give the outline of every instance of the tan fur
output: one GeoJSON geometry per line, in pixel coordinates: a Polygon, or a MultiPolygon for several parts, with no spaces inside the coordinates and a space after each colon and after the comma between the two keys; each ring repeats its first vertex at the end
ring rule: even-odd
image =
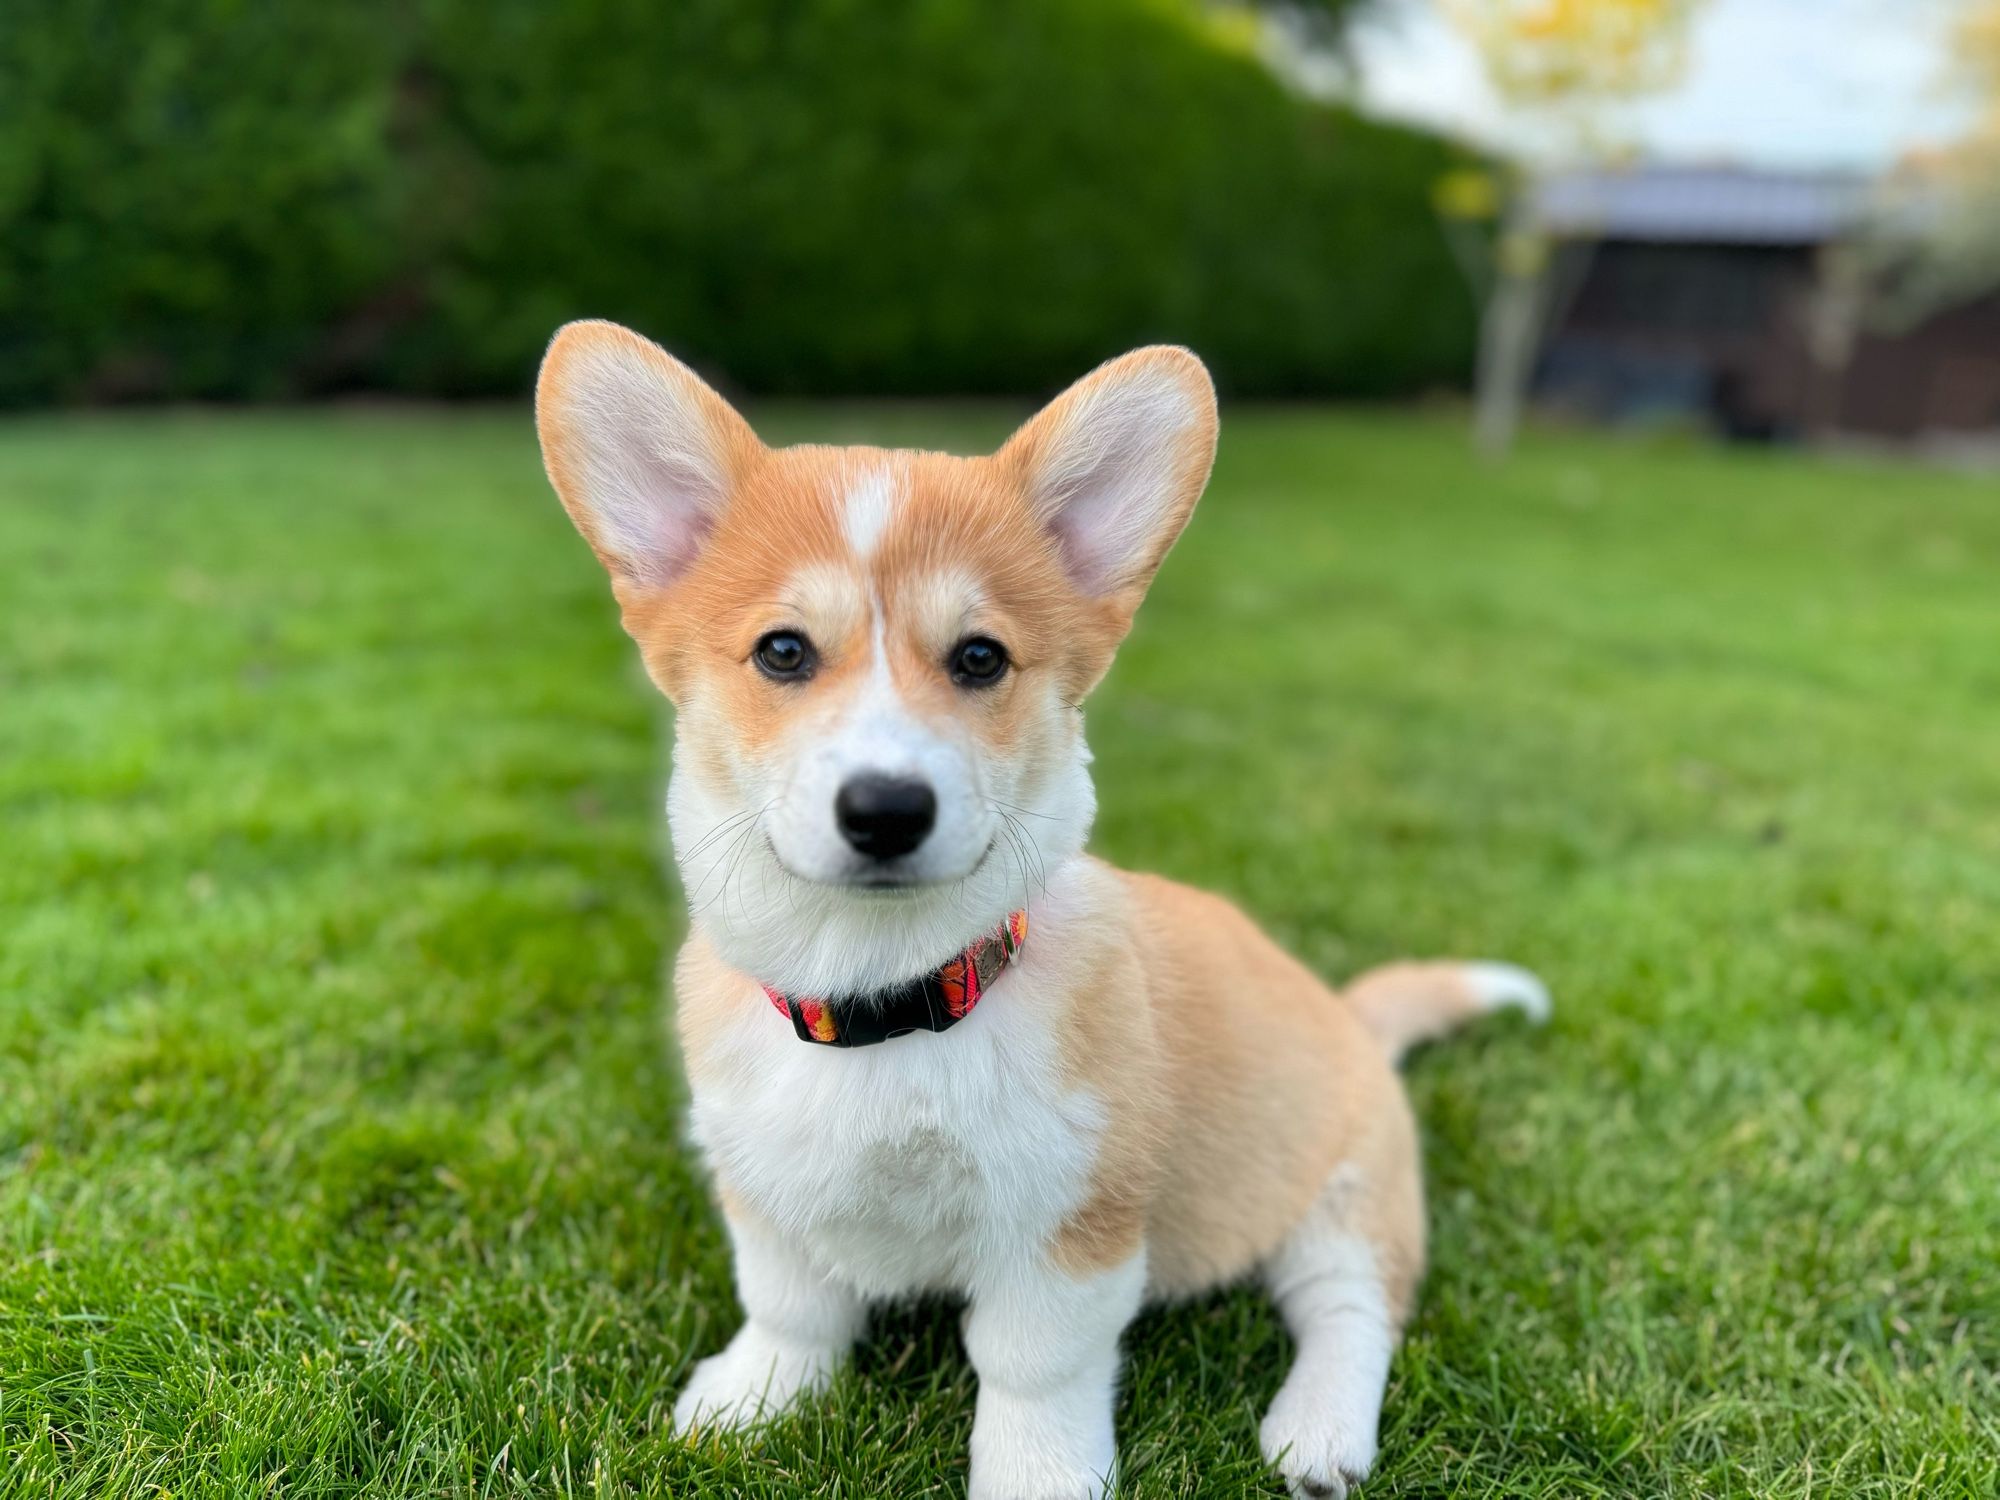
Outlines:
{"type": "Polygon", "coordinates": [[[1438,1039],[1482,1014],[1484,1009],[1461,964],[1433,962],[1400,962],[1371,970],[1350,983],[1344,992],[1346,999],[1393,1060],[1400,1060],[1411,1048],[1423,1042],[1438,1039]]]}
{"type": "Polygon", "coordinates": [[[1241,1273],[1288,1231],[1373,1118],[1401,1106],[1400,1087],[1383,1058],[1327,988],[1224,900],[1155,878],[1128,876],[1140,925],[1150,936],[1145,972],[1171,1068],[1173,1131],[1166,1154],[1168,1166],[1151,1218],[1155,1281],[1172,1292],[1190,1291],[1241,1273]]]}
{"type": "Polygon", "coordinates": [[[1124,949],[1134,957],[1103,985],[1080,983],[1065,1049],[1078,1080],[1119,1080],[1109,1093],[1114,1121],[1093,1196],[1066,1231],[1059,1249],[1081,1268],[1104,1264],[1117,1251],[1120,1208],[1141,1201],[1151,1283],[1160,1296],[1188,1295],[1245,1273],[1295,1225],[1337,1166],[1354,1166],[1363,1223],[1387,1262],[1403,1269],[1392,1280],[1413,1285],[1422,1260],[1422,1226],[1413,1133],[1400,1086],[1384,1053],[1350,1009],[1225,900],[1157,877],[1122,873],[1124,949]]]}

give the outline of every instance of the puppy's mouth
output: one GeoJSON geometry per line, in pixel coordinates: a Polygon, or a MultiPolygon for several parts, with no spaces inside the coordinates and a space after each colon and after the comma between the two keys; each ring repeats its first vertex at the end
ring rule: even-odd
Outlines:
{"type": "Polygon", "coordinates": [[[997,836],[989,842],[971,868],[958,875],[919,875],[897,868],[897,862],[848,870],[833,876],[812,875],[796,869],[786,860],[769,833],[764,831],[764,843],[772,859],[786,875],[811,885],[855,892],[866,897],[889,900],[956,885],[970,879],[980,871],[991,857],[997,844],[997,836]]]}

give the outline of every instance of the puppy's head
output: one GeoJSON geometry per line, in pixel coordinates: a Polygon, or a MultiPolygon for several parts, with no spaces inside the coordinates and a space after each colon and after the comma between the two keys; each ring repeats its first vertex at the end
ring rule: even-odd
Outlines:
{"type": "Polygon", "coordinates": [[[616,325],[586,321],[559,331],[541,368],[536,409],[546,467],[567,511],[608,570],[624,619],[653,679],[678,708],[670,819],[692,909],[729,958],[767,982],[821,994],[941,957],[1027,900],[1050,866],[1081,848],[1094,809],[1078,707],[1106,670],[1157,567],[1186,522],[1208,475],[1217,432],[1213,391],[1202,363],[1181,348],[1145,348],[1099,367],[1022,427],[995,455],[973,458],[862,448],[766,448],[725,401],[664,350],[616,325]]]}

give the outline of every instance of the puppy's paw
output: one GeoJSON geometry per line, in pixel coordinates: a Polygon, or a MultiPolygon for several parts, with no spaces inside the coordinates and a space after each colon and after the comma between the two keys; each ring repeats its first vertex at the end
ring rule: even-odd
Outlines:
{"type": "Polygon", "coordinates": [[[1105,1474],[1079,1465],[1067,1465],[1050,1455],[1027,1455],[1025,1462],[1007,1465],[1004,1472],[996,1465],[974,1462],[968,1489],[968,1500],[1102,1500],[1111,1490],[1105,1474]]]}
{"type": "Polygon", "coordinates": [[[968,1500],[1101,1500],[1113,1489],[1116,1451],[1111,1429],[1108,1387],[1101,1402],[1022,1399],[992,1390],[982,1390],[975,1415],[968,1500]]]}
{"type": "Polygon", "coordinates": [[[721,1353],[699,1362],[674,1407],[674,1429],[679,1433],[741,1429],[774,1417],[801,1398],[824,1388],[830,1380],[839,1355],[782,1341],[747,1325],[721,1353]]]}
{"type": "Polygon", "coordinates": [[[1324,1404],[1310,1399],[1314,1392],[1285,1389],[1279,1393],[1260,1428],[1260,1446],[1265,1457],[1283,1476],[1292,1495],[1300,1500],[1345,1500],[1367,1475],[1377,1452],[1374,1432],[1355,1432],[1324,1404]]]}

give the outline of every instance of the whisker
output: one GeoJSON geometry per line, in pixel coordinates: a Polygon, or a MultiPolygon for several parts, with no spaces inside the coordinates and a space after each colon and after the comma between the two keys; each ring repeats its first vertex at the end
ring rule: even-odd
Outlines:
{"type": "Polygon", "coordinates": [[[1044,893],[1048,892],[1048,883],[1040,877],[1040,871],[1028,869],[1028,856],[1031,847],[1028,832],[1012,814],[1001,813],[1002,823],[1018,857],[1023,887],[1029,884],[1040,884],[1044,893]]]}
{"type": "Polygon", "coordinates": [[[681,852],[679,857],[683,862],[695,858],[725,833],[738,825],[745,819],[759,815],[754,810],[744,810],[728,817],[705,834],[686,850],[681,852]]]}
{"type": "MultiPolygon", "coordinates": [[[[727,834],[741,830],[743,825],[767,813],[777,799],[772,797],[772,802],[766,802],[762,808],[748,808],[730,815],[705,833],[675,859],[685,879],[690,864],[727,834]]],[[[689,892],[691,898],[697,894],[700,887],[708,885],[708,876],[714,872],[714,866],[708,866],[702,873],[699,887],[689,892]]]]}
{"type": "MultiPolygon", "coordinates": [[[[690,905],[690,916],[696,915],[727,895],[732,877],[737,871],[743,850],[749,837],[758,827],[757,820],[753,819],[746,822],[738,831],[729,846],[721,867],[721,884],[715,895],[697,905],[690,905]]],[[[708,877],[704,876],[701,889],[706,889],[708,877]]]]}
{"type": "Polygon", "coordinates": [[[1036,858],[1038,874],[1037,879],[1045,895],[1048,888],[1048,867],[1047,856],[1039,842],[1030,831],[1023,828],[1023,834],[1028,838],[1036,858]]]}
{"type": "Polygon", "coordinates": [[[1047,894],[1045,871],[1041,866],[1039,848],[1027,834],[1023,826],[1011,816],[1003,814],[1003,824],[1008,834],[1020,874],[1025,899],[1032,899],[1033,887],[1038,886],[1043,894],[1047,894]],[[1031,850],[1037,854],[1037,868],[1032,874],[1029,868],[1029,857],[1031,850]]]}
{"type": "Polygon", "coordinates": [[[1052,821],[1062,821],[1057,815],[1040,812],[1000,799],[988,797],[988,801],[996,808],[1017,814],[1052,821]]]}

